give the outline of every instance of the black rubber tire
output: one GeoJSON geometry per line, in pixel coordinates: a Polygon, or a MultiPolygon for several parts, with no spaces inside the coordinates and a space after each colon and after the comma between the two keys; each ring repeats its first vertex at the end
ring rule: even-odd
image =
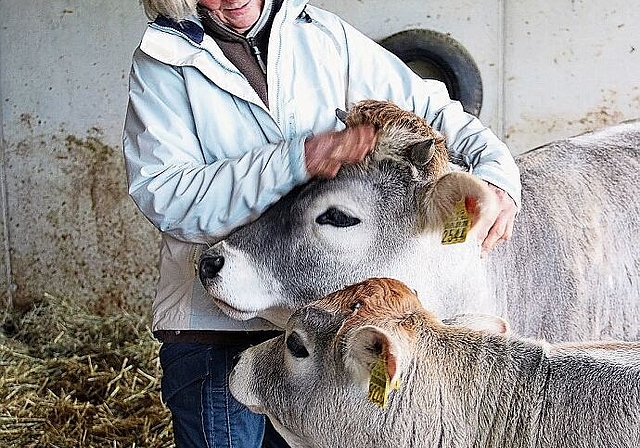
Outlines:
{"type": "Polygon", "coordinates": [[[396,55],[415,72],[423,78],[434,78],[444,82],[452,99],[460,101],[465,111],[478,117],[482,107],[483,93],[482,82],[479,69],[468,51],[458,42],[447,34],[427,29],[411,29],[394,34],[378,42],[384,47],[396,55]]]}

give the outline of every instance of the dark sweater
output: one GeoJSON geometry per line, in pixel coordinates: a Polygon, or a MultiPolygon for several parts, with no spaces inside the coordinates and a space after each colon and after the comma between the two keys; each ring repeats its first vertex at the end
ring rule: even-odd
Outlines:
{"type": "Polygon", "coordinates": [[[213,38],[220,47],[224,54],[244,75],[267,107],[269,107],[266,76],[266,69],[269,37],[275,15],[282,5],[282,0],[273,0],[272,10],[267,21],[254,37],[249,39],[244,35],[229,28],[216,18],[204,7],[198,5],[198,12],[206,34],[213,38]]]}

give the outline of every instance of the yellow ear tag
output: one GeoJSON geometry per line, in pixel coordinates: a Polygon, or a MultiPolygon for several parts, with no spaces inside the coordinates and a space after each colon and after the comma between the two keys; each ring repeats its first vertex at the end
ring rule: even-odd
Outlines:
{"type": "Polygon", "coordinates": [[[446,219],[441,241],[442,245],[461,243],[465,241],[471,225],[471,220],[467,212],[464,198],[456,203],[453,214],[446,219]]]}
{"type": "Polygon", "coordinates": [[[400,382],[398,378],[392,385],[388,375],[386,363],[386,356],[382,354],[378,356],[378,357],[371,371],[369,382],[369,387],[367,396],[368,400],[382,408],[386,407],[391,390],[399,390],[400,382]]]}

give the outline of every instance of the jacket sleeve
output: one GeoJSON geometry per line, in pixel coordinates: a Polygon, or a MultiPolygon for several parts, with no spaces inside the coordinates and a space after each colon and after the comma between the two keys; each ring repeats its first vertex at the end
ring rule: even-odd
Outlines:
{"type": "Polygon", "coordinates": [[[475,117],[464,112],[461,104],[451,99],[444,84],[440,81],[421,78],[406,66],[400,59],[347,24],[343,22],[348,64],[346,68],[348,72],[349,86],[348,101],[354,102],[364,98],[386,99],[420,115],[445,136],[452,162],[464,166],[482,179],[495,185],[508,193],[513,198],[519,210],[521,204],[521,187],[519,170],[509,149],[490,129],[486,127],[475,117]]]}
{"type": "Polygon", "coordinates": [[[137,50],[135,54],[129,81],[129,99],[124,126],[123,145],[130,195],[143,214],[160,230],[180,240],[198,243],[209,243],[225,236],[236,228],[255,219],[267,208],[297,185],[309,178],[304,165],[304,137],[291,141],[283,141],[251,149],[238,158],[207,160],[199,139],[181,69],[164,64],[137,50]]]}

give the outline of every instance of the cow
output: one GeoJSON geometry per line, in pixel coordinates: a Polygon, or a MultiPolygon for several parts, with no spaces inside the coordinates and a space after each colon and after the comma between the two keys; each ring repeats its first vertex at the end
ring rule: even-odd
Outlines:
{"type": "Polygon", "coordinates": [[[235,398],[255,412],[266,414],[292,448],[332,448],[336,447],[385,448],[433,447],[448,448],[508,447],[513,448],[636,448],[640,446],[640,343],[603,341],[593,343],[555,344],[514,335],[500,318],[486,315],[464,316],[446,325],[424,308],[412,290],[395,279],[374,278],[345,288],[298,310],[291,315],[284,334],[244,351],[230,376],[230,389],[235,398]]]}
{"type": "Polygon", "coordinates": [[[424,304],[440,318],[470,311],[504,316],[520,334],[552,340],[636,339],[640,338],[640,121],[630,122],[545,145],[515,157],[521,172],[523,205],[517,217],[513,237],[483,258],[475,231],[495,216],[495,205],[485,183],[447,160],[445,141],[425,120],[388,102],[368,100],[353,106],[348,112],[347,125],[370,123],[378,129],[376,148],[362,164],[344,166],[334,179],[315,179],[287,194],[258,219],[204,250],[199,261],[199,277],[210,298],[225,312],[236,319],[263,317],[282,327],[293,310],[344,286],[371,277],[391,277],[404,281],[430,302],[424,304]],[[442,245],[443,229],[459,204],[463,204],[472,225],[464,243],[442,245]]]}

